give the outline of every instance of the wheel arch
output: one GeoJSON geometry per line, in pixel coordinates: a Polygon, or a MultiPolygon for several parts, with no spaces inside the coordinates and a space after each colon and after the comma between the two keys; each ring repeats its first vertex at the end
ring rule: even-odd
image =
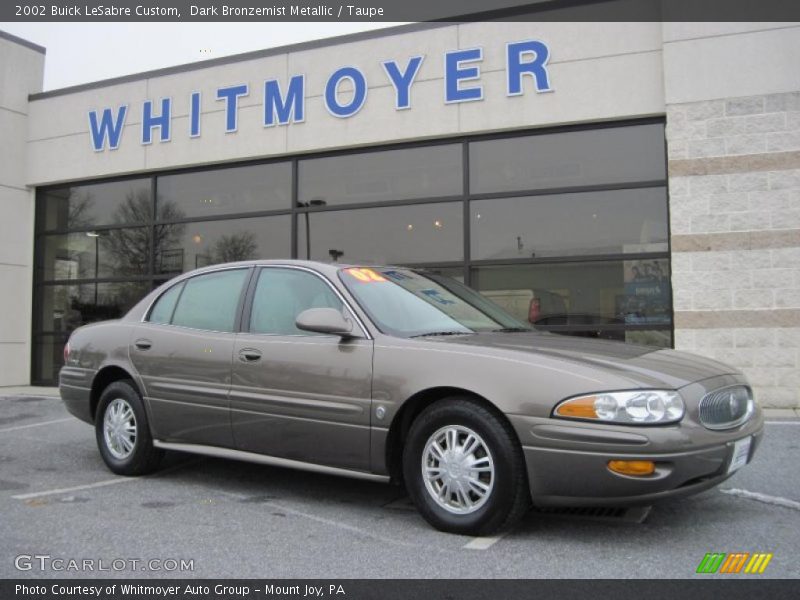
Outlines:
{"type": "Polygon", "coordinates": [[[386,440],[385,453],[386,467],[393,481],[402,481],[403,477],[402,461],[403,449],[407,436],[412,424],[416,418],[424,409],[441,400],[455,396],[466,397],[488,409],[508,425],[518,444],[519,440],[517,434],[507,417],[495,404],[485,397],[471,390],[455,386],[440,386],[425,389],[415,393],[404,402],[394,417],[390,425],[386,440]]]}
{"type": "Polygon", "coordinates": [[[103,367],[98,371],[93,380],[90,395],[90,412],[93,422],[96,417],[96,413],[100,398],[104,390],[111,384],[117,381],[124,380],[130,380],[135,390],[141,395],[141,390],[135,378],[131,372],[123,367],[115,364],[111,364],[103,367]]]}

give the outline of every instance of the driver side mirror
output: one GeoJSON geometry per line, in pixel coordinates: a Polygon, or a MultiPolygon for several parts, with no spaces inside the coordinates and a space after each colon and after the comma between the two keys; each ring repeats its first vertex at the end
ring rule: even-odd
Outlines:
{"type": "Polygon", "coordinates": [[[353,323],[345,318],[341,312],[331,308],[311,308],[302,312],[297,316],[295,324],[298,329],[317,333],[326,334],[338,335],[344,338],[353,337],[353,323]]]}

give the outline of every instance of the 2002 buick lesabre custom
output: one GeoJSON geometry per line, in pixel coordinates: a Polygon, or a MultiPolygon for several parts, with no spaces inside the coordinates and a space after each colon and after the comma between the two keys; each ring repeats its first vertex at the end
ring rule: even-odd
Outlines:
{"type": "Polygon", "coordinates": [[[407,268],[348,266],[297,261],[259,261],[213,266],[182,275],[149,294],[122,319],[81,327],[69,339],[60,376],[61,395],[71,413],[95,426],[100,453],[111,471],[129,476],[155,470],[165,448],[375,479],[403,481],[423,518],[442,531],[482,535],[511,526],[531,505],[614,505],[642,503],[699,492],[720,483],[750,460],[762,434],[763,418],[745,378],[735,368],[681,352],[534,332],[476,292],[451,279],[407,268]]]}

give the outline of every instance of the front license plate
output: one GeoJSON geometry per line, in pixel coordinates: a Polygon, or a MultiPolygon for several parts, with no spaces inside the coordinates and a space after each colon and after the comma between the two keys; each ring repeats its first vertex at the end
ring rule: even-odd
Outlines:
{"type": "Polygon", "coordinates": [[[748,437],[736,441],[733,445],[732,457],[727,472],[731,473],[741,468],[747,463],[750,451],[751,441],[752,437],[748,437]]]}

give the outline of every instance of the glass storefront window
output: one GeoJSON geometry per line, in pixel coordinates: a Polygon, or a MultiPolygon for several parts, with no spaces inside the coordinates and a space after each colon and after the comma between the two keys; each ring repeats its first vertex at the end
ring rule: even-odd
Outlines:
{"type": "Polygon", "coordinates": [[[523,321],[547,331],[667,347],[671,345],[671,291],[669,274],[666,164],[663,122],[590,128],[432,142],[428,145],[293,158],[253,165],[230,165],[109,182],[63,185],[37,190],[34,350],[32,375],[35,383],[55,383],[63,345],[70,331],[83,324],[120,316],[158,284],[197,267],[240,260],[297,257],[367,264],[414,265],[461,281],[465,279],[523,321]],[[271,210],[286,214],[257,215],[271,210]],[[467,149],[470,165],[462,163],[467,149]],[[471,262],[465,262],[465,242],[471,262]]]}
{"type": "Polygon", "coordinates": [[[37,294],[40,304],[40,325],[41,331],[50,333],[55,332],[68,333],[82,325],[98,321],[119,318],[150,291],[150,282],[116,282],[114,283],[91,283],[64,285],[44,285],[37,289],[37,294]]]}
{"type": "Polygon", "coordinates": [[[667,196],[665,187],[494,199],[471,202],[471,251],[473,260],[482,260],[622,253],[663,252],[668,250],[667,196]]]}
{"type": "Polygon", "coordinates": [[[292,169],[289,162],[220,169],[157,177],[157,207],[156,220],[161,221],[172,221],[190,218],[275,210],[287,210],[291,208],[292,169]]]}
{"type": "Polygon", "coordinates": [[[33,338],[33,367],[32,378],[34,382],[43,381],[57,383],[58,376],[58,372],[63,365],[63,348],[67,341],[67,336],[61,335],[40,335],[33,338]]]}
{"type": "Polygon", "coordinates": [[[583,329],[537,326],[537,330],[560,335],[622,342],[659,348],[672,348],[672,334],[669,329],[647,330],[627,330],[619,328],[604,328],[600,327],[583,329]]]}
{"type": "Polygon", "coordinates": [[[162,275],[177,274],[208,265],[234,261],[275,258],[288,258],[290,254],[291,216],[280,216],[156,225],[155,273],[162,275]]]}
{"type": "Polygon", "coordinates": [[[107,183],[80,185],[58,188],[40,192],[37,197],[37,209],[40,229],[47,231],[72,229],[89,230],[96,226],[120,224],[143,224],[150,220],[152,213],[152,179],[146,178],[107,183]]]}
{"type": "Polygon", "coordinates": [[[299,161],[299,202],[303,205],[321,206],[354,203],[371,203],[396,200],[441,197],[461,194],[463,190],[462,146],[457,144],[452,144],[376,152],[362,153],[303,160],[299,161]]]}
{"type": "Polygon", "coordinates": [[[64,280],[140,276],[149,273],[149,229],[143,227],[121,229],[108,229],[60,235],[50,235],[42,237],[42,280],[64,280]]]}
{"type": "Polygon", "coordinates": [[[643,345],[666,348],[672,348],[672,332],[668,329],[664,330],[633,330],[624,332],[625,336],[622,341],[629,343],[643,345]]]}
{"type": "Polygon", "coordinates": [[[473,286],[519,319],[539,327],[566,327],[589,330],[600,329],[609,325],[669,325],[671,321],[671,292],[669,266],[667,259],[621,260],[529,265],[497,266],[480,267],[473,270],[473,286]]]}
{"type": "Polygon", "coordinates": [[[424,272],[436,275],[447,277],[455,280],[461,283],[465,283],[464,270],[462,267],[447,267],[443,268],[439,267],[425,267],[424,272]]]}
{"type": "Polygon", "coordinates": [[[470,142],[470,192],[474,194],[581,186],[664,180],[666,176],[666,164],[663,123],[636,126],[607,128],[470,142]]]}
{"type": "Polygon", "coordinates": [[[377,264],[406,264],[460,260],[463,258],[463,208],[461,203],[438,203],[407,206],[306,213],[298,215],[298,257],[306,258],[308,246],[312,260],[337,260],[341,262],[365,262],[377,264]]]}

